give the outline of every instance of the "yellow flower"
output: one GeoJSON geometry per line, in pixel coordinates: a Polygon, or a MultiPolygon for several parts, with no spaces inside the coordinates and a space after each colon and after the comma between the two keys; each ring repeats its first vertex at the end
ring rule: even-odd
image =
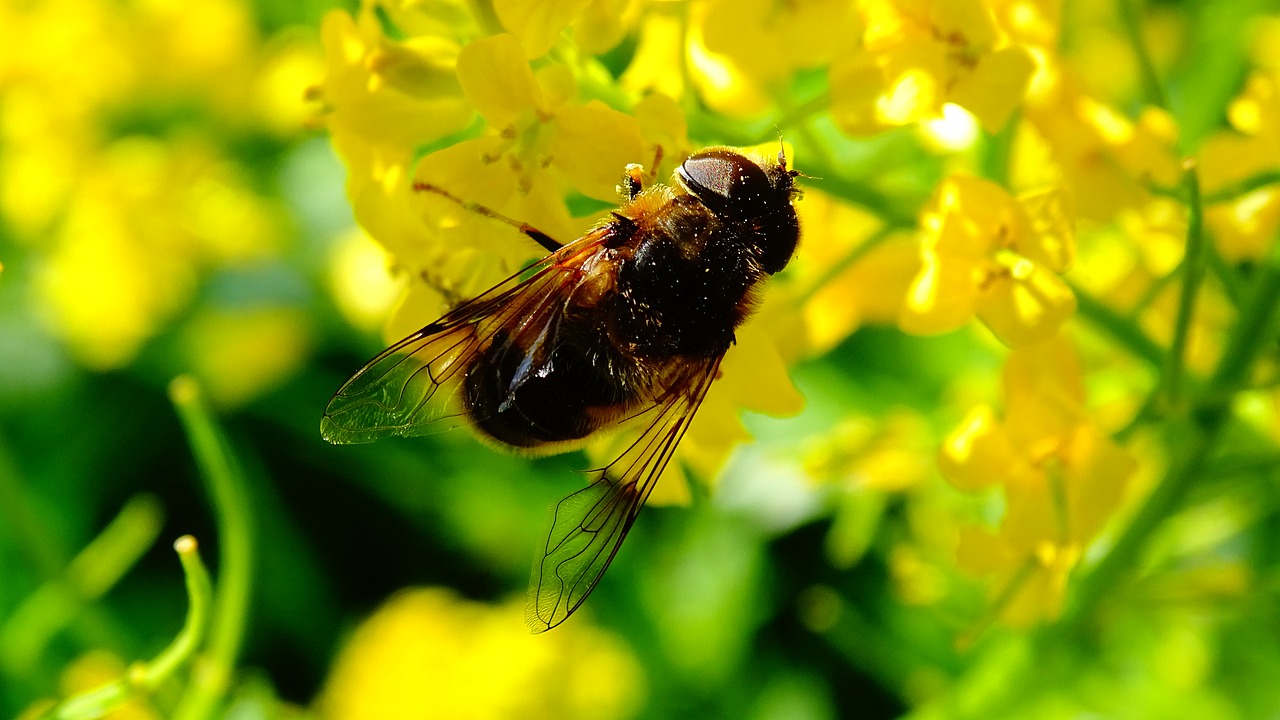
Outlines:
{"type": "Polygon", "coordinates": [[[184,364],[199,380],[213,402],[220,407],[238,406],[279,385],[297,370],[307,356],[311,343],[307,319],[301,310],[284,307],[260,307],[232,312],[223,310],[201,310],[192,317],[181,333],[184,364]]]}
{"type": "Polygon", "coordinates": [[[334,146],[348,168],[348,192],[358,222],[391,251],[398,254],[428,244],[430,238],[414,211],[411,172],[415,148],[468,126],[476,112],[463,95],[454,71],[459,48],[455,40],[443,35],[422,35],[397,43],[385,37],[372,6],[366,3],[356,20],[342,10],[326,14],[321,31],[329,72],[314,93],[323,104],[323,117],[334,146]]]}
{"type": "MultiPolygon", "coordinates": [[[[438,187],[466,201],[484,205],[539,229],[564,244],[577,238],[596,218],[571,218],[564,198],[568,189],[611,204],[618,201],[617,185],[627,163],[649,163],[636,119],[595,102],[575,104],[576,84],[565,67],[551,64],[535,75],[515,37],[506,34],[475,41],[460,52],[456,76],[467,99],[487,121],[491,133],[429,153],[417,166],[415,181],[438,187]]],[[[529,238],[434,194],[418,193],[396,209],[397,220],[416,225],[430,238],[407,248],[387,245],[414,278],[427,274],[457,280],[458,274],[440,266],[445,252],[469,267],[464,281],[445,289],[462,297],[478,293],[542,252],[529,238]]],[[[366,226],[373,238],[384,239],[378,228],[366,226]]]]}
{"type": "Polygon", "coordinates": [[[989,132],[1000,130],[1025,93],[1036,65],[1026,48],[1013,43],[984,0],[962,0],[958,2],[927,2],[920,0],[868,0],[860,4],[865,30],[860,47],[854,47],[830,65],[829,77],[832,115],[845,132],[859,135],[939,117],[945,103],[955,103],[972,112],[989,132]]]}
{"type": "Polygon", "coordinates": [[[857,417],[840,422],[829,432],[810,444],[805,453],[804,464],[807,474],[816,481],[837,484],[848,489],[896,492],[905,490],[917,485],[928,475],[929,469],[922,446],[928,434],[924,420],[912,411],[905,408],[891,408],[882,420],[865,417],[857,417]]]}
{"type": "Polygon", "coordinates": [[[1075,309],[1075,297],[1058,275],[1070,264],[1074,249],[1073,232],[1060,195],[1052,190],[1026,195],[1017,201],[998,185],[982,179],[957,175],[941,183],[920,219],[925,235],[921,253],[923,265],[912,286],[899,324],[909,332],[929,334],[957,329],[976,314],[1002,342],[1012,347],[1052,336],[1075,309]]]}
{"type": "Polygon", "coordinates": [[[772,0],[716,0],[706,6],[691,38],[695,79],[710,107],[735,115],[757,113],[770,107],[778,92],[798,71],[827,64],[862,31],[853,3],[842,0],[815,0],[811,2],[779,3],[772,0]]]}
{"type": "Polygon", "coordinates": [[[1059,613],[1067,576],[1119,506],[1126,486],[1138,467],[1133,455],[1104,435],[1086,413],[1082,374],[1072,345],[1059,337],[1011,351],[1004,370],[1005,413],[1001,420],[987,407],[978,407],[945,441],[938,460],[943,476],[962,490],[974,491],[1000,487],[1005,499],[1005,511],[996,532],[972,528],[961,533],[958,555],[959,567],[972,575],[995,577],[995,594],[1007,598],[1000,615],[1013,624],[1025,624],[1052,617],[1059,613]]]}
{"type": "Polygon", "coordinates": [[[476,41],[465,48],[459,56],[458,79],[465,93],[501,140],[497,147],[487,148],[481,155],[486,164],[506,159],[519,174],[522,186],[532,185],[537,174],[550,166],[558,170],[573,189],[599,200],[615,201],[621,169],[627,164],[646,162],[636,120],[594,101],[581,105],[572,102],[576,93],[575,81],[565,66],[551,64],[536,77],[525,59],[517,39],[510,35],[500,35],[476,41]]]}
{"type": "Polygon", "coordinates": [[[279,230],[272,208],[248,190],[211,149],[198,142],[165,144],[151,139],[125,138],[96,156],[98,162],[85,170],[55,234],[36,287],[50,325],[85,365],[104,370],[129,363],[142,345],[190,300],[201,267],[207,264],[228,264],[272,254],[279,230]]]}
{"type": "Polygon", "coordinates": [[[897,321],[907,297],[907,292],[920,269],[918,241],[907,231],[891,232],[872,214],[817,190],[807,188],[797,207],[805,239],[802,248],[781,279],[778,290],[786,296],[786,318],[776,318],[773,323],[780,326],[789,318],[795,326],[795,307],[800,306],[799,325],[791,334],[798,336],[787,344],[789,362],[820,355],[831,349],[863,324],[891,324],[897,321]]]}
{"type": "Polygon", "coordinates": [[[1151,197],[1148,187],[1152,184],[1173,187],[1181,176],[1180,162],[1174,148],[1177,130],[1168,112],[1146,107],[1133,122],[1114,108],[1085,95],[1060,68],[1054,68],[1028,97],[1023,112],[1026,121],[1020,128],[1011,175],[1013,187],[1030,187],[1047,183],[1062,183],[1079,217],[1107,223],[1125,208],[1142,206],[1151,197]]]}
{"type": "MultiPolygon", "coordinates": [[[[1280,77],[1273,73],[1255,72],[1247,81],[1244,92],[1231,103],[1228,114],[1233,130],[1219,132],[1206,140],[1199,153],[1201,178],[1205,192],[1211,193],[1280,166],[1280,77]]],[[[1273,184],[1218,204],[1210,205],[1205,212],[1205,223],[1224,258],[1233,262],[1257,260],[1266,253],[1280,228],[1280,190],[1273,184]]]]}
{"type": "Polygon", "coordinates": [[[466,601],[441,588],[405,590],[391,599],[357,629],[339,655],[317,705],[321,717],[333,720],[405,720],[427,718],[482,720],[489,718],[588,718],[604,720],[634,716],[644,687],[641,671],[629,649],[613,635],[589,625],[581,617],[551,633],[533,637],[521,622],[524,598],[493,606],[466,601]]]}

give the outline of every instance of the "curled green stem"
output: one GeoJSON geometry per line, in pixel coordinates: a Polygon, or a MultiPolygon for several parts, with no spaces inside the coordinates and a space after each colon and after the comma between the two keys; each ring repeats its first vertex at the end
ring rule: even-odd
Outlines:
{"type": "Polygon", "coordinates": [[[173,716],[179,720],[201,720],[212,716],[227,691],[240,653],[251,591],[252,559],[252,534],[247,487],[224,438],[211,413],[196,382],[191,377],[179,377],[170,384],[170,395],[185,428],[213,506],[219,533],[219,555],[221,559],[211,617],[207,650],[199,655],[192,679],[173,716]]]}
{"type": "Polygon", "coordinates": [[[187,615],[182,628],[171,643],[150,662],[134,664],[123,677],[99,687],[69,698],[46,712],[43,717],[52,720],[79,720],[104,716],[139,695],[151,692],[158,688],[195,654],[202,643],[212,600],[211,582],[207,571],[199,555],[196,540],[190,536],[183,536],[174,545],[183,566],[189,603],[187,615]]]}

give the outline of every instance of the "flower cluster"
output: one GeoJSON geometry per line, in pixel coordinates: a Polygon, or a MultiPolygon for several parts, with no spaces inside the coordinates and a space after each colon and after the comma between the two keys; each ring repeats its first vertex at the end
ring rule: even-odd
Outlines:
{"type": "MultiPolygon", "coordinates": [[[[794,414],[802,407],[786,368],[837,349],[862,325],[892,325],[910,334],[939,335],[977,327],[976,344],[1004,361],[1003,412],[957,377],[948,397],[966,397],[959,424],[941,437],[940,474],[980,505],[998,497],[999,511],[931,530],[933,546],[957,548],[962,572],[994,579],[999,615],[1016,624],[1056,618],[1091,546],[1124,516],[1126,490],[1141,466],[1128,443],[1131,432],[1186,406],[1180,392],[1217,367],[1246,299],[1247,266],[1269,258],[1280,221],[1275,166],[1280,163],[1278,65],[1264,38],[1256,43],[1255,69],[1226,113],[1231,125],[1208,136],[1188,163],[1178,118],[1163,101],[1147,47],[1108,35],[1065,44],[1060,4],[1051,0],[858,0],[854,2],[494,2],[492,13],[470,13],[470,6],[365,0],[355,16],[336,10],[324,23],[329,75],[316,90],[330,134],[349,171],[348,192],[361,225],[390,253],[410,289],[387,335],[413,331],[435,312],[518,269],[538,253],[516,230],[433,194],[413,192],[415,182],[434,186],[563,240],[577,237],[619,200],[615,187],[623,167],[639,162],[659,181],[694,148],[714,144],[763,145],[783,134],[788,155],[802,172],[804,244],[734,348],[672,471],[714,477],[732,447],[748,436],[735,419],[738,409],[794,414]],[[905,159],[921,163],[942,154],[928,172],[899,170],[905,159]],[[1129,368],[1122,381],[1096,368],[1129,368]],[[1141,83],[1148,89],[1145,104],[1130,101],[1141,83]],[[1114,342],[1101,350],[1090,326],[1114,342]],[[1195,250],[1204,231],[1213,237],[1208,250],[1195,250]]],[[[866,457],[897,457],[890,451],[831,447],[859,443],[831,430],[815,476],[864,478],[860,483],[917,498],[939,495],[913,468],[909,480],[866,478],[902,470],[866,457]]],[[[686,484],[668,479],[657,498],[682,500],[686,484]]],[[[929,562],[923,544],[902,567],[929,562]]]]}
{"type": "MultiPolygon", "coordinates": [[[[157,335],[172,328],[197,306],[198,283],[216,272],[242,270],[277,262],[288,252],[286,210],[263,190],[235,146],[235,137],[260,137],[266,146],[298,135],[310,112],[300,93],[321,65],[316,44],[301,37],[267,46],[246,6],[221,0],[201,0],[191,4],[143,3],[119,12],[92,0],[62,0],[53,3],[7,4],[0,11],[6,49],[0,56],[0,175],[0,214],[20,249],[8,254],[10,281],[29,287],[46,331],[69,350],[73,360],[98,371],[127,367],[157,335]],[[201,123],[226,125],[228,137],[220,139],[199,130],[201,123]]],[[[184,366],[198,372],[224,404],[239,403],[281,380],[300,364],[311,341],[301,310],[277,299],[246,308],[198,306],[195,324],[183,325],[184,366]],[[235,322],[243,334],[211,337],[215,325],[235,322]]]]}

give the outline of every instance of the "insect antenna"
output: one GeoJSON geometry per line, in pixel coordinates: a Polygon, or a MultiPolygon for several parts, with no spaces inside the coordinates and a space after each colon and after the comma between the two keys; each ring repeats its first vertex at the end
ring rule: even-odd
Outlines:
{"type": "Polygon", "coordinates": [[[420,192],[429,192],[443,197],[459,205],[464,209],[504,223],[516,229],[532,239],[548,251],[554,253],[565,245],[557,241],[546,233],[526,223],[511,218],[493,209],[478,203],[466,201],[435,185],[422,182],[414,182],[413,190],[420,192]]]}

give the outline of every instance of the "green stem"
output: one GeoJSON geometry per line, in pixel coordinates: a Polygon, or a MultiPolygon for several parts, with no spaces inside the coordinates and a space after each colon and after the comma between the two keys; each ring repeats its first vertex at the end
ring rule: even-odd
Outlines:
{"type": "Polygon", "coordinates": [[[1199,430],[1193,433],[1191,442],[1181,459],[1156,486],[1112,547],[1094,569],[1085,576],[1077,585],[1070,608],[1059,622],[1058,628],[1068,635],[1083,622],[1091,618],[1097,604],[1132,566],[1153,530],[1179,506],[1194,482],[1199,476],[1224,424],[1227,414],[1225,406],[1218,406],[1214,411],[1203,415],[1199,430]]]}
{"type": "Polygon", "coordinates": [[[1206,243],[1206,251],[1208,266],[1220,283],[1227,298],[1234,308],[1239,309],[1243,304],[1245,295],[1242,278],[1235,268],[1231,267],[1217,250],[1212,243],[1206,243]]]}
{"type": "Polygon", "coordinates": [[[986,608],[974,626],[957,638],[957,646],[962,647],[972,647],[1001,616],[1018,593],[1032,576],[1039,563],[1034,556],[1028,555],[1023,560],[992,602],[986,608]]]}
{"type": "Polygon", "coordinates": [[[43,580],[53,580],[61,575],[69,552],[60,546],[56,539],[57,535],[40,518],[29,500],[27,488],[14,465],[7,447],[0,443],[0,531],[9,536],[14,545],[22,549],[43,580]]]}
{"type": "Polygon", "coordinates": [[[226,694],[241,648],[251,590],[252,568],[252,533],[247,488],[230,452],[226,441],[204,401],[199,387],[191,377],[176,378],[170,385],[170,395],[185,428],[213,506],[219,532],[219,555],[221,559],[211,621],[208,648],[198,659],[192,681],[173,716],[181,720],[201,720],[212,716],[219,702],[226,694]]]}
{"type": "Polygon", "coordinates": [[[195,539],[190,536],[183,536],[174,545],[184,569],[189,605],[183,627],[171,643],[149,663],[140,663],[132,667],[124,677],[66,700],[48,711],[43,717],[58,720],[78,720],[101,717],[118,708],[141,692],[153,692],[193,655],[201,644],[207,624],[212,593],[209,575],[199,556],[195,539]]]}
{"type": "Polygon", "coordinates": [[[1096,605],[1131,567],[1150,535],[1161,522],[1180,506],[1188,491],[1202,475],[1208,458],[1229,418],[1232,396],[1247,385],[1251,367],[1259,354],[1273,343],[1280,330],[1280,245],[1276,246],[1260,270],[1253,292],[1228,342],[1215,373],[1199,395],[1189,411],[1191,439],[1169,471],[1144,502],[1112,548],[1079,584],[1070,610],[1056,628],[1069,634],[1082,622],[1091,617],[1096,605]]]}
{"type": "Polygon", "coordinates": [[[1119,314],[1088,293],[1073,285],[1072,289],[1077,299],[1077,311],[1080,316],[1121,343],[1130,353],[1147,362],[1154,368],[1161,368],[1165,363],[1165,351],[1130,319],[1119,314]]]}
{"type": "Polygon", "coordinates": [[[1245,195],[1272,184],[1280,183],[1280,170],[1269,170],[1206,194],[1202,202],[1208,205],[1234,201],[1245,195]]]}
{"type": "Polygon", "coordinates": [[[1133,49],[1140,68],[1144,93],[1148,103],[1168,110],[1167,99],[1142,34],[1139,13],[1138,0],[1119,0],[1118,9],[1122,25],[1133,49]]]}
{"type": "Polygon", "coordinates": [[[1204,245],[1203,219],[1198,176],[1193,162],[1188,162],[1184,168],[1184,186],[1188,202],[1188,225],[1183,264],[1183,275],[1173,337],[1166,364],[1162,385],[1167,408],[1177,408],[1181,401],[1182,386],[1184,378],[1186,344],[1206,266],[1206,255],[1204,245]]]}

